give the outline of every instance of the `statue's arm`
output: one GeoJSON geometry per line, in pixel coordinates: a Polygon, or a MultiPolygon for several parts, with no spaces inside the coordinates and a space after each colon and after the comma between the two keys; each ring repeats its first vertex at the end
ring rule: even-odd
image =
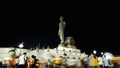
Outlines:
{"type": "Polygon", "coordinates": [[[66,26],[66,22],[64,20],[63,25],[64,23],[64,29],[66,26]]]}

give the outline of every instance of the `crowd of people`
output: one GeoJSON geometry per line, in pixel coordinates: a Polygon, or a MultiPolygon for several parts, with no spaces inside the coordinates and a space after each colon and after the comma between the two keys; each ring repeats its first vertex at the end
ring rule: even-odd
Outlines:
{"type": "Polygon", "coordinates": [[[4,63],[2,67],[1,65],[1,68],[39,68],[40,64],[39,66],[40,62],[38,58],[37,60],[35,55],[31,55],[31,57],[27,57],[26,55],[27,53],[26,52],[21,55],[20,56],[16,56],[16,58],[10,61],[9,58],[7,61],[6,59],[4,63]]]}
{"type": "Polygon", "coordinates": [[[99,56],[99,57],[95,55],[92,54],[86,57],[82,58],[78,57],[79,58],[75,57],[70,58],[72,57],[62,56],[58,56],[60,57],[53,56],[50,58],[48,58],[44,59],[44,61],[37,58],[36,57],[35,55],[31,55],[31,57],[27,57],[26,54],[28,53],[24,53],[21,55],[16,57],[14,61],[13,60],[14,64],[12,65],[9,64],[11,63],[7,63],[6,68],[120,68],[116,66],[115,65],[115,64],[111,62],[111,60],[106,58],[105,54],[104,56],[99,56]]]}

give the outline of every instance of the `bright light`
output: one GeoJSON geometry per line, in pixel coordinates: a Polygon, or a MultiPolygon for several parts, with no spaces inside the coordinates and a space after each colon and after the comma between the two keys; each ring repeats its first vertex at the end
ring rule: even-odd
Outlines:
{"type": "Polygon", "coordinates": [[[93,53],[96,54],[97,53],[96,50],[93,50],[93,53]]]}
{"type": "Polygon", "coordinates": [[[103,52],[101,52],[101,55],[103,55],[103,52]]]}
{"type": "Polygon", "coordinates": [[[18,46],[21,48],[23,48],[24,47],[23,42],[18,46]]]}

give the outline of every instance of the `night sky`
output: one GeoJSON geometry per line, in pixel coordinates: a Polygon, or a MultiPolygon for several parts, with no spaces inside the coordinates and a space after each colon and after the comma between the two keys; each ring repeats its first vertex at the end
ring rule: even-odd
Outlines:
{"type": "Polygon", "coordinates": [[[59,18],[61,16],[63,16],[65,21],[66,21],[65,36],[65,37],[70,36],[72,36],[73,37],[75,41],[75,45],[83,52],[89,53],[93,51],[93,50],[97,50],[99,52],[110,52],[114,54],[119,54],[119,44],[120,46],[119,39],[120,38],[119,35],[120,35],[119,30],[118,13],[118,8],[117,10],[116,6],[99,4],[81,4],[83,5],[75,4],[74,5],[68,4],[57,4],[53,5],[47,5],[49,6],[43,5],[31,5],[20,6],[22,5],[16,6],[15,5],[9,6],[4,6],[1,11],[1,15],[0,34],[0,46],[3,47],[11,47],[9,46],[17,47],[22,42],[24,42],[24,48],[36,47],[37,46],[40,44],[41,49],[44,45],[44,47],[47,47],[49,44],[50,48],[54,48],[58,46],[59,42],[60,42],[59,37],[57,34],[58,30],[59,18]]]}

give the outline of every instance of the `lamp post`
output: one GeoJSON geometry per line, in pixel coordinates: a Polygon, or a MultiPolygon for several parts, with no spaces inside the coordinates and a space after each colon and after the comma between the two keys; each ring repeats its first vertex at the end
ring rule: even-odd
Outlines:
{"type": "Polygon", "coordinates": [[[24,47],[23,42],[20,44],[19,43],[20,53],[21,55],[21,49],[24,47]]]}
{"type": "Polygon", "coordinates": [[[101,52],[101,56],[102,58],[104,53],[102,52],[101,52]]]}

